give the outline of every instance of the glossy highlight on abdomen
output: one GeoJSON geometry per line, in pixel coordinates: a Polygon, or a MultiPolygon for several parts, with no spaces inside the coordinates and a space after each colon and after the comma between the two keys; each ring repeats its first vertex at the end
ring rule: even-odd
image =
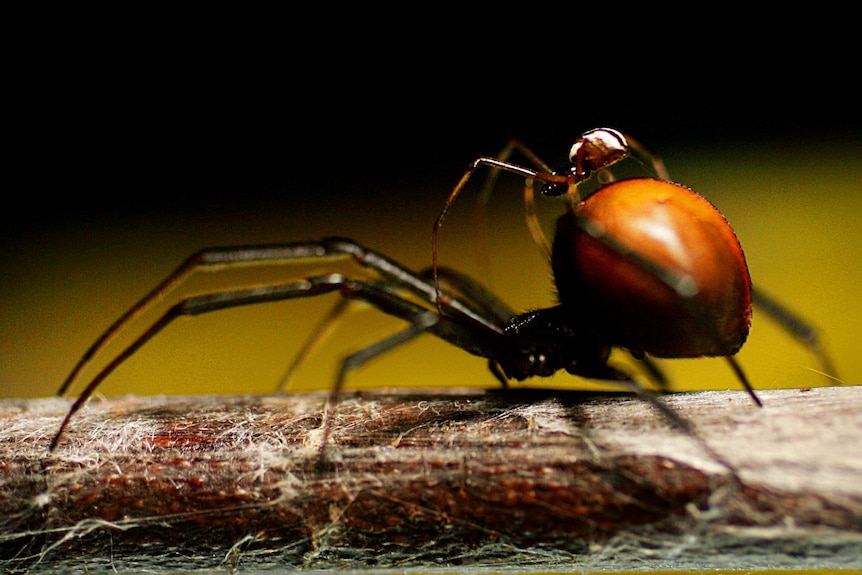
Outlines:
{"type": "Polygon", "coordinates": [[[560,301],[569,308],[577,323],[597,332],[612,345],[667,358],[732,355],[741,347],[748,335],[751,316],[751,290],[749,273],[739,241],[724,217],[711,203],[688,188],[662,180],[639,178],[615,182],[600,189],[558,220],[553,256],[553,267],[560,301]],[[663,280],[655,270],[664,270],[688,277],[692,280],[691,295],[686,295],[663,280]],[[591,233],[584,230],[583,221],[589,222],[591,233]],[[642,265],[645,260],[653,269],[642,265]]]}

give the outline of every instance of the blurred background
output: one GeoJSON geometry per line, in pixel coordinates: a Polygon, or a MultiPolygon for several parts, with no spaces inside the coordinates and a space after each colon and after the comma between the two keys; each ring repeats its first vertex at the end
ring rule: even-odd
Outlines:
{"type": "MultiPolygon", "coordinates": [[[[51,396],[82,354],[104,329],[196,250],[210,246],[319,239],[331,235],[348,236],[418,270],[430,264],[430,227],[448,194],[473,158],[494,155],[515,136],[552,165],[563,165],[574,138],[587,129],[607,125],[633,135],[663,158],[674,179],[706,196],[727,216],[742,242],[754,281],[820,328],[844,383],[862,384],[862,257],[862,124],[854,90],[838,81],[808,89],[795,77],[766,76],[720,91],[713,83],[648,81],[616,69],[614,76],[578,81],[566,76],[523,74],[525,69],[417,54],[394,61],[388,51],[339,53],[338,60],[310,63],[286,46],[274,46],[268,57],[202,45],[199,49],[158,57],[142,46],[113,62],[99,45],[61,52],[22,72],[8,113],[14,145],[2,223],[0,303],[0,397],[51,396]]],[[[271,393],[297,349],[336,299],[329,297],[236,309],[175,322],[99,387],[102,394],[271,393]]],[[[475,188],[466,191],[442,229],[440,262],[478,275],[518,311],[553,304],[552,278],[523,226],[519,179],[505,177],[489,208],[490,268],[482,267],[475,240],[475,188]]],[[[482,360],[426,336],[352,375],[349,387],[495,386],[482,360]]],[[[739,357],[758,389],[827,385],[811,354],[756,311],[752,335],[739,357]]],[[[399,323],[357,305],[297,374],[293,389],[327,389],[342,356],[398,328],[399,323]]],[[[351,269],[340,264],[320,267],[301,265],[200,274],[168,298],[168,304],[190,293],[351,269]]],[[[663,361],[676,389],[722,389],[739,387],[723,360],[663,361]]],[[[588,386],[593,384],[563,374],[526,385],[588,386]]],[[[128,339],[119,338],[82,376],[93,375],[128,339]]],[[[162,306],[125,332],[131,338],[157,318],[162,306]]],[[[548,227],[560,206],[543,204],[548,227]]]]}

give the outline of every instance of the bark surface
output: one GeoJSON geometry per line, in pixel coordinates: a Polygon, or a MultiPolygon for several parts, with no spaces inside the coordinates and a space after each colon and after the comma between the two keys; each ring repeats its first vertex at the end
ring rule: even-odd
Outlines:
{"type": "Polygon", "coordinates": [[[135,397],[93,401],[74,418],[55,453],[46,448],[70,403],[64,399],[0,401],[0,560],[9,570],[225,568],[229,569],[507,565],[583,568],[860,567],[862,535],[862,387],[759,391],[766,407],[759,409],[742,392],[707,392],[672,395],[663,400],[696,428],[696,438],[672,426],[648,403],[626,395],[527,390],[447,390],[346,394],[338,405],[324,461],[320,458],[323,393],[280,396],[135,397]]]}

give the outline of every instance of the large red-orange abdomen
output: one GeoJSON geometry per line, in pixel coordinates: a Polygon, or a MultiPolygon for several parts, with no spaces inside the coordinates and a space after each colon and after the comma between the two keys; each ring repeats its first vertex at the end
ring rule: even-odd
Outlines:
{"type": "Polygon", "coordinates": [[[659,357],[671,358],[733,355],[742,346],[749,332],[751,313],[751,290],[749,274],[742,249],[733,231],[721,213],[709,202],[689,189],[666,181],[651,179],[630,179],[609,184],[589,197],[575,208],[577,215],[590,221],[591,233],[586,232],[575,213],[567,213],[558,220],[553,253],[553,267],[559,299],[569,309],[576,324],[595,331],[610,344],[659,357]],[[641,262],[639,258],[651,262],[655,268],[686,274],[693,282],[688,297],[676,290],[641,262]],[[631,251],[636,257],[624,255],[624,251],[631,251]]]}

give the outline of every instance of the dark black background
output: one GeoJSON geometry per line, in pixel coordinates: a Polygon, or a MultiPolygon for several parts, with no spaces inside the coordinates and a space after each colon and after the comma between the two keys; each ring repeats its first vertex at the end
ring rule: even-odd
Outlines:
{"type": "Polygon", "coordinates": [[[859,146],[862,125],[854,88],[832,79],[827,86],[801,83],[794,74],[775,71],[767,78],[723,77],[721,82],[687,79],[685,74],[670,79],[631,74],[619,66],[612,74],[578,75],[564,69],[556,72],[496,62],[478,63],[465,59],[353,59],[312,63],[289,51],[260,63],[247,54],[238,59],[216,53],[154,58],[147,53],[96,64],[82,56],[60,58],[48,68],[28,69],[12,91],[15,101],[8,114],[12,149],[2,229],[6,241],[64,222],[178,211],[242,209],[253,205],[274,205],[287,194],[305,194],[308,202],[324,202],[344,194],[370,198],[381,188],[410,190],[420,182],[436,181],[447,190],[474,157],[495,154],[510,136],[519,138],[549,161],[562,162],[573,139],[587,128],[609,125],[634,135],[655,150],[713,144],[819,145],[822,140],[859,146]]]}

